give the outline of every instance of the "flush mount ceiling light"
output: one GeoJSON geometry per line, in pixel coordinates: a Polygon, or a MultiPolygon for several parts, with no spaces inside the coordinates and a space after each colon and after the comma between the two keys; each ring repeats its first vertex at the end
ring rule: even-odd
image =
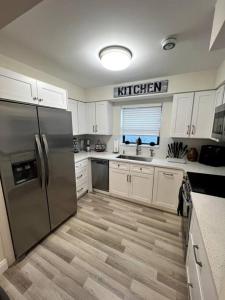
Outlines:
{"type": "Polygon", "coordinates": [[[103,66],[107,69],[114,71],[119,71],[124,69],[128,67],[131,61],[132,57],[132,53],[128,48],[121,46],[110,46],[102,49],[99,53],[99,57],[103,66]]]}

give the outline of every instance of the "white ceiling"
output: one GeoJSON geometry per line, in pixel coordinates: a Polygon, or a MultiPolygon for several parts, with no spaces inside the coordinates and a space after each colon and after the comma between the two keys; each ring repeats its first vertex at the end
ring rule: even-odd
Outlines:
{"type": "Polygon", "coordinates": [[[64,79],[84,87],[91,87],[156,77],[209,69],[218,67],[225,57],[225,49],[211,52],[208,51],[214,11],[215,0],[45,0],[17,19],[0,31],[0,52],[57,76],[61,75],[64,79]],[[98,58],[98,53],[101,48],[113,44],[120,44],[129,48],[133,53],[133,59],[129,68],[123,71],[117,72],[109,71],[103,68],[98,58]],[[160,41],[168,35],[176,35],[178,42],[174,50],[167,52],[161,50],[160,41]]]}

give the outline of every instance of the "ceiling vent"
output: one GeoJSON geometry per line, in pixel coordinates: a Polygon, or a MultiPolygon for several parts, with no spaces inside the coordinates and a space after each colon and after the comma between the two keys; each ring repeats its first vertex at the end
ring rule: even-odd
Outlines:
{"type": "Polygon", "coordinates": [[[174,37],[169,37],[163,40],[162,41],[161,43],[163,51],[164,50],[169,50],[173,49],[176,45],[176,38],[174,37]]]}

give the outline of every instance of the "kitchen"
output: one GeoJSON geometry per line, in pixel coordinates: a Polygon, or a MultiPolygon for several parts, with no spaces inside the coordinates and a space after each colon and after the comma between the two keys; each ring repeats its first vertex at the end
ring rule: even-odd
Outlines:
{"type": "Polygon", "coordinates": [[[0,299],[205,299],[225,299],[225,217],[225,191],[224,187],[225,165],[225,43],[224,39],[225,21],[225,1],[156,1],[96,1],[25,0],[20,3],[3,1],[0,22],[0,161],[0,299]]]}

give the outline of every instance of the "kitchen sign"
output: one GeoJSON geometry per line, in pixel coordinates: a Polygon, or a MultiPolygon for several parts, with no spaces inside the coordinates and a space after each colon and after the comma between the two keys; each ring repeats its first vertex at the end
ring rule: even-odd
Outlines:
{"type": "Polygon", "coordinates": [[[114,88],[114,98],[143,95],[151,94],[164,93],[168,91],[168,80],[161,80],[163,81],[158,81],[146,83],[130,85],[123,86],[117,87],[114,88]]]}

